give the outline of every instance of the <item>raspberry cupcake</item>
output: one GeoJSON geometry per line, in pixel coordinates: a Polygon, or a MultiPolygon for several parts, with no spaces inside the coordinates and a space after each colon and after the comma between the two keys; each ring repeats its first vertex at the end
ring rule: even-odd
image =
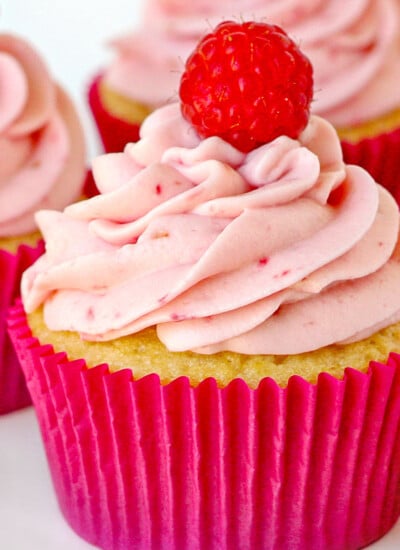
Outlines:
{"type": "Polygon", "coordinates": [[[345,10],[341,3],[334,0],[322,2],[295,2],[288,8],[281,2],[281,13],[277,13],[275,21],[284,24],[292,36],[296,38],[313,65],[315,76],[315,100],[312,111],[328,119],[335,126],[342,141],[345,161],[361,165],[369,171],[374,179],[390,190],[398,201],[400,191],[396,175],[400,148],[400,90],[398,84],[400,69],[400,6],[397,0],[363,0],[349,3],[345,10]]]}
{"type": "Polygon", "coordinates": [[[64,91],[53,82],[46,66],[32,46],[19,37],[8,34],[0,34],[0,75],[2,84],[0,94],[1,111],[0,122],[0,281],[0,414],[22,407],[30,402],[29,397],[16,356],[5,330],[5,321],[7,309],[19,293],[21,273],[43,252],[41,237],[34,219],[34,213],[41,208],[62,208],[76,200],[81,193],[86,173],[83,133],[74,108],[64,91]]]}
{"type": "Polygon", "coordinates": [[[227,2],[202,1],[194,6],[190,2],[149,0],[141,30],[113,42],[117,53],[113,62],[91,87],[90,102],[107,151],[121,151],[126,142],[137,139],[139,125],[146,114],[163,103],[176,97],[183,65],[182,61],[192,49],[198,38],[214,24],[234,15],[243,20],[250,19],[282,25],[299,44],[314,66],[315,84],[314,113],[324,117],[334,124],[341,138],[346,162],[358,164],[367,169],[377,181],[388,188],[398,200],[400,192],[395,176],[400,145],[400,92],[397,79],[400,69],[400,19],[399,6],[397,0],[361,0],[351,3],[346,9],[336,0],[305,2],[298,0],[287,2],[235,2],[235,14],[227,2]]]}
{"type": "Polygon", "coordinates": [[[398,289],[400,273],[399,212],[394,198],[361,167],[345,165],[336,131],[326,120],[309,114],[312,91],[312,69],[308,60],[280,28],[265,24],[224,22],[202,40],[188,60],[180,85],[180,101],[157,110],[142,124],[141,139],[122,153],[102,156],[94,161],[94,175],[101,195],[65,208],[64,212],[42,211],[36,216],[46,243],[46,253],[23,274],[21,303],[10,312],[9,326],[35,405],[60,506],[71,526],[88,541],[104,549],[299,549],[356,550],[381,537],[399,517],[400,449],[400,358],[400,301],[398,289]]]}

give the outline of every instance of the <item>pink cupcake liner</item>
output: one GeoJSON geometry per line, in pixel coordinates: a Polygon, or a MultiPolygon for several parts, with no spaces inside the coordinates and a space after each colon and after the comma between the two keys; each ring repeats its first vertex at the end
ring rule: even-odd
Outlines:
{"type": "MultiPolygon", "coordinates": [[[[41,240],[35,248],[24,245],[20,246],[15,254],[10,253],[4,250],[0,250],[0,415],[22,408],[31,404],[31,400],[19,362],[6,330],[6,321],[7,311],[20,293],[20,282],[22,274],[44,251],[44,244],[41,240]]],[[[82,191],[87,198],[98,194],[91,171],[88,170],[82,191]]]]}
{"type": "Polygon", "coordinates": [[[88,169],[83,187],[83,194],[85,198],[91,198],[99,194],[93,175],[92,171],[88,169]]]}
{"type": "Polygon", "coordinates": [[[373,138],[367,138],[355,144],[344,141],[342,141],[342,146],[345,162],[348,164],[356,164],[363,167],[372,175],[375,180],[389,190],[400,205],[400,127],[391,132],[385,133],[373,138]]]}
{"type": "Polygon", "coordinates": [[[191,387],[187,378],[180,378],[164,386],[155,374],[135,381],[127,369],[111,375],[106,364],[88,370],[84,360],[69,362],[65,353],[54,353],[51,346],[40,344],[31,334],[22,308],[19,304],[10,312],[9,329],[21,361],[36,410],[59,503],[68,522],[83,538],[105,550],[141,549],[166,550],[355,550],[373,542],[390,529],[400,514],[400,355],[391,354],[386,364],[371,363],[368,375],[348,368],[342,381],[323,373],[315,386],[294,375],[284,390],[271,379],[265,378],[256,390],[251,390],[241,379],[219,389],[214,379],[206,379],[196,388],[191,387]]]}
{"type": "Polygon", "coordinates": [[[102,75],[98,75],[90,85],[88,93],[88,102],[97,126],[104,148],[107,153],[114,152],[121,152],[127,143],[139,141],[139,131],[140,125],[129,123],[114,116],[105,109],[100,98],[99,87],[102,75]]]}
{"type": "Polygon", "coordinates": [[[31,400],[25,382],[24,376],[14,349],[6,331],[6,324],[7,310],[19,294],[19,288],[21,276],[24,270],[36,260],[44,250],[43,243],[39,242],[36,247],[20,246],[15,254],[10,253],[4,250],[0,250],[0,415],[22,408],[30,404],[31,400]]]}

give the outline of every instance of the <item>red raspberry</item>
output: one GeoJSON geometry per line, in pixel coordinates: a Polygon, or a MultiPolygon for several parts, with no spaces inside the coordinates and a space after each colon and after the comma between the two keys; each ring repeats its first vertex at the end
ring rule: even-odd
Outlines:
{"type": "Polygon", "coordinates": [[[227,21],[218,25],[214,31],[203,38],[187,61],[181,80],[179,91],[183,116],[191,123],[202,137],[219,136],[243,152],[247,152],[283,134],[296,139],[308,122],[313,90],[313,80],[311,63],[281,28],[275,25],[251,22],[239,23],[227,21]]]}

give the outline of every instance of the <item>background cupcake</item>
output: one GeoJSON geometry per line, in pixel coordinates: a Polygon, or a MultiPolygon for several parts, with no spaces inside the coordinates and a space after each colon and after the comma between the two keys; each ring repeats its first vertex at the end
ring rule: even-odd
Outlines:
{"type": "Polygon", "coordinates": [[[221,25],[189,59],[180,90],[186,121],[176,103],[154,112],[142,126],[142,139],[118,155],[100,156],[93,168],[101,196],[70,206],[62,213],[44,211],[37,216],[48,250],[24,275],[22,288],[25,308],[17,307],[10,318],[10,329],[33,396],[61,509],[78,534],[103,548],[265,548],[357,549],[380,537],[398,518],[400,385],[398,357],[393,354],[385,364],[373,363],[399,347],[399,213],[394,199],[361,168],[344,166],[339,141],[331,125],[316,116],[308,120],[311,83],[311,66],[279,28],[261,25],[221,25]],[[270,102],[250,101],[246,82],[252,73],[252,90],[261,89],[270,102]],[[229,87],[223,102],[206,104],[210,94],[229,87]],[[299,120],[288,115],[306,97],[299,120]],[[264,108],[268,110],[268,125],[258,123],[264,108]],[[276,55],[287,62],[276,68],[276,55]],[[200,106],[198,93],[206,93],[200,106]]]}
{"type": "Polygon", "coordinates": [[[113,42],[116,53],[115,58],[91,88],[90,101],[105,147],[107,151],[121,151],[126,142],[137,140],[138,127],[145,115],[155,108],[176,98],[183,62],[200,36],[224,18],[253,19],[281,25],[298,42],[313,64],[315,73],[315,91],[314,112],[326,118],[335,125],[342,140],[346,162],[362,165],[383,185],[397,197],[397,160],[399,149],[400,93],[397,82],[400,71],[400,19],[399,6],[396,0],[360,0],[343,9],[343,5],[335,0],[307,2],[300,1],[263,3],[247,1],[236,3],[233,12],[231,3],[202,1],[187,3],[178,1],[162,2],[151,0],[146,3],[142,24],[139,30],[113,42]]]}
{"type": "Polygon", "coordinates": [[[20,276],[25,269],[43,250],[41,239],[34,218],[35,212],[41,208],[56,208],[61,209],[78,198],[82,193],[86,175],[83,133],[75,110],[65,92],[54,83],[44,62],[28,42],[12,34],[0,34],[0,70],[2,85],[0,95],[1,106],[0,135],[0,271],[1,275],[0,312],[0,414],[28,404],[29,398],[17,360],[5,330],[5,318],[8,307],[19,293],[20,276]]]}
{"type": "Polygon", "coordinates": [[[96,121],[105,150],[109,152],[121,152],[126,143],[136,141],[139,136],[139,126],[151,111],[176,97],[177,89],[184,62],[197,40],[207,29],[203,10],[198,2],[189,4],[151,0],[144,3],[142,20],[139,29],[114,40],[110,43],[115,52],[110,64],[92,84],[89,91],[89,103],[96,121]],[[200,28],[194,36],[190,30],[182,29],[176,23],[180,13],[188,11],[199,15],[200,28]]]}
{"type": "Polygon", "coordinates": [[[315,101],[313,105],[314,112],[323,116],[335,125],[341,138],[346,162],[358,164],[367,169],[377,181],[388,188],[398,200],[398,180],[396,176],[400,143],[400,93],[397,82],[400,71],[400,7],[397,1],[362,0],[350,3],[345,10],[340,2],[297,2],[278,15],[277,22],[283,24],[298,42],[313,64],[315,77],[315,101]]]}

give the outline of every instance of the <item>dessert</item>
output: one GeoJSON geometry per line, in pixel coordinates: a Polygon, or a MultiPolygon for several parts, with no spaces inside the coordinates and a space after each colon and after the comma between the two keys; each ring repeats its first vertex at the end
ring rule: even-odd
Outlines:
{"type": "Polygon", "coordinates": [[[397,200],[398,193],[396,173],[399,148],[400,94],[397,79],[400,69],[400,57],[399,6],[397,0],[358,0],[344,9],[342,4],[336,0],[305,2],[299,0],[267,2],[236,2],[234,9],[229,2],[195,2],[147,0],[140,29],[111,42],[116,51],[114,59],[92,86],[90,100],[107,151],[122,151],[125,144],[138,138],[138,126],[149,112],[165,103],[176,100],[184,60],[202,35],[225,18],[249,19],[281,25],[300,46],[314,66],[315,90],[313,112],[329,120],[337,129],[343,145],[345,161],[365,167],[376,180],[390,190],[397,200]]]}
{"type": "Polygon", "coordinates": [[[12,311],[8,324],[34,400],[60,505],[68,521],[81,536],[102,548],[171,548],[356,549],[367,545],[388,530],[398,518],[400,390],[399,349],[400,324],[399,271],[399,212],[393,197],[360,167],[344,165],[339,140],[331,124],[315,115],[309,116],[312,84],[311,64],[279,27],[265,24],[224,22],[202,40],[187,61],[180,88],[181,103],[168,105],[152,113],[141,127],[141,139],[121,152],[97,158],[92,166],[100,196],[67,207],[64,212],[42,211],[36,216],[46,243],[46,253],[22,276],[22,304],[12,311]],[[252,97],[245,84],[252,73],[258,98],[252,97]]]}
{"type": "Polygon", "coordinates": [[[0,73],[2,84],[0,95],[1,107],[0,127],[0,287],[0,415],[30,402],[18,362],[5,330],[7,309],[19,293],[21,273],[43,252],[43,245],[34,217],[35,212],[42,208],[56,208],[61,209],[78,198],[82,191],[86,174],[83,133],[74,108],[66,93],[53,81],[45,64],[33,47],[21,38],[10,34],[0,34],[0,73]]]}
{"type": "MultiPolygon", "coordinates": [[[[315,99],[313,111],[327,119],[335,126],[341,139],[346,162],[360,165],[369,171],[375,180],[390,190],[397,200],[399,191],[396,176],[400,146],[400,92],[397,81],[400,70],[400,7],[397,1],[362,0],[350,3],[346,8],[339,2],[330,0],[326,2],[291,2],[289,7],[285,2],[276,2],[281,8],[274,19],[278,24],[283,24],[299,43],[313,65],[315,77],[315,99]]],[[[271,6],[272,13],[277,8],[271,6]]]]}
{"type": "MultiPolygon", "coordinates": [[[[139,128],[144,119],[156,108],[176,98],[179,84],[179,78],[184,65],[184,61],[192,49],[196,41],[208,28],[207,24],[202,24],[202,31],[194,37],[175,29],[174,22],[176,13],[175,6],[155,0],[149,0],[144,5],[143,16],[138,30],[112,40],[110,44],[115,52],[113,62],[98,75],[90,85],[88,100],[106,152],[121,152],[126,143],[136,141],[139,137],[139,128]]],[[[189,8],[189,4],[182,3],[178,8],[184,12],[189,8]]],[[[193,9],[201,9],[197,2],[193,9]]]]}

